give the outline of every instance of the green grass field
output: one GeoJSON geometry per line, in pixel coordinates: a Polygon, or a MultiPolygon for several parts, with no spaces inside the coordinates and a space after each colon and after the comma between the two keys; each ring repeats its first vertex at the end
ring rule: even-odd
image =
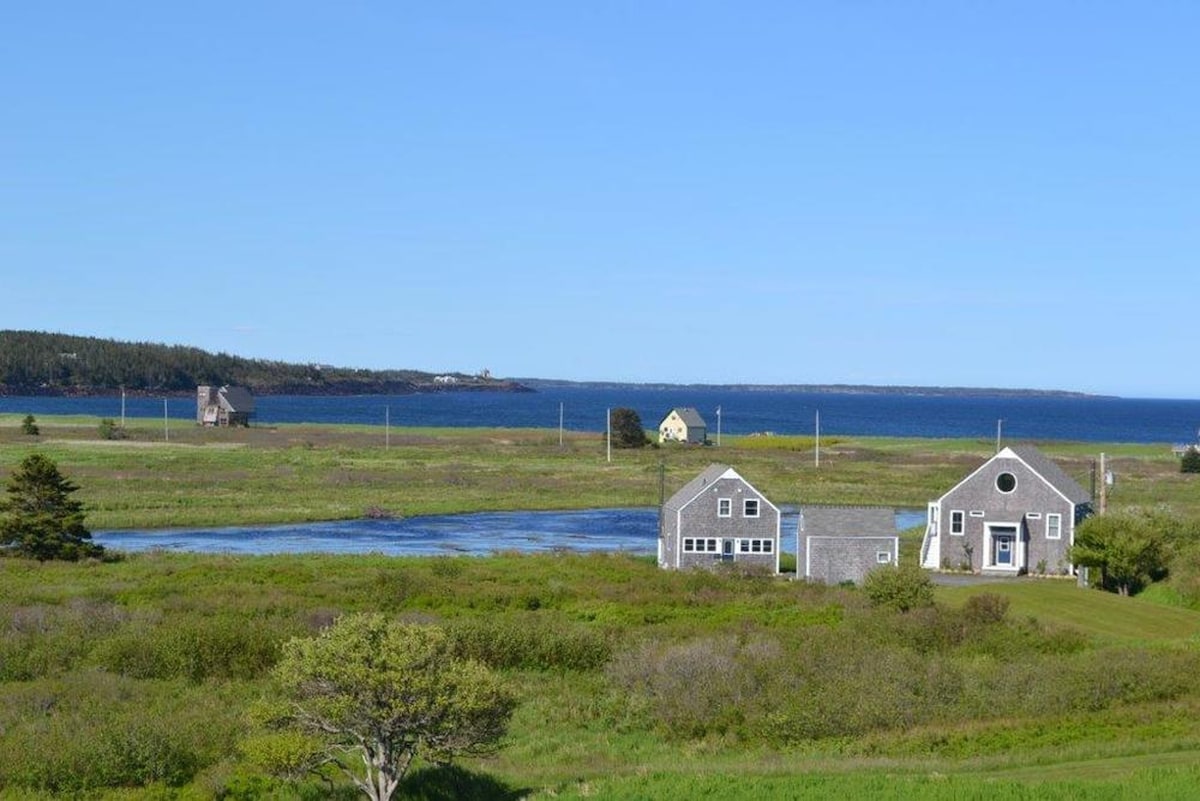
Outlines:
{"type": "MultiPolygon", "coordinates": [[[[343,612],[373,610],[446,627],[466,653],[502,672],[522,699],[503,749],[492,757],[464,762],[460,774],[427,766],[404,788],[405,798],[711,798],[1098,799],[1191,798],[1200,782],[1200,611],[1161,603],[1163,592],[1125,599],[1049,578],[937,589],[937,608],[901,614],[870,609],[860,592],[763,577],[661,572],[648,560],[615,555],[398,559],[375,555],[246,557],[145,553],[115,563],[55,564],[0,558],[0,799],[354,798],[317,782],[282,786],[255,772],[237,746],[252,730],[249,711],[284,640],[311,634],[343,612]],[[1007,598],[1008,614],[998,623],[971,618],[967,599],[984,593],[1007,598]]],[[[135,420],[126,441],[102,441],[88,418],[40,418],[41,437],[25,437],[12,415],[0,418],[0,478],[33,449],[48,454],[79,485],[92,528],[254,523],[357,517],[373,506],[404,515],[472,510],[655,505],[662,466],[669,493],[713,460],[729,462],[779,503],[864,503],[921,508],[990,455],[994,442],[840,437],[827,443],[818,469],[805,438],[724,438],[722,448],[668,448],[616,453],[608,463],[600,436],[529,430],[393,430],[387,449],[377,427],[292,426],[228,431],[183,427],[163,443],[159,423],[135,420]]],[[[1091,459],[1104,449],[1120,477],[1111,498],[1114,508],[1167,505],[1181,514],[1200,515],[1200,489],[1163,446],[1040,444],[1086,487],[1091,459]]]]}

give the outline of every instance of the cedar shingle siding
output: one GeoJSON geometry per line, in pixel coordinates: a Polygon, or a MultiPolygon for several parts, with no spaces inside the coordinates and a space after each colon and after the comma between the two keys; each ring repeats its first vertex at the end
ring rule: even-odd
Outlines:
{"type": "Polygon", "coordinates": [[[986,573],[1013,574],[1028,572],[1069,573],[1072,568],[1067,555],[1074,539],[1075,525],[1091,513],[1091,495],[1038,450],[1029,446],[1006,447],[931,505],[921,555],[921,564],[928,568],[965,568],[986,573]]]}
{"type": "Polygon", "coordinates": [[[713,464],[664,503],[659,540],[658,564],[663,568],[680,569],[699,567],[710,568],[722,563],[736,563],[743,566],[753,566],[774,574],[779,570],[780,510],[734,470],[726,465],[713,464]]]}
{"type": "Polygon", "coordinates": [[[895,564],[898,560],[899,539],[896,532],[894,511],[888,508],[870,507],[820,507],[814,506],[801,509],[797,533],[797,572],[807,580],[835,584],[848,581],[860,584],[868,573],[883,564],[895,564]]]}

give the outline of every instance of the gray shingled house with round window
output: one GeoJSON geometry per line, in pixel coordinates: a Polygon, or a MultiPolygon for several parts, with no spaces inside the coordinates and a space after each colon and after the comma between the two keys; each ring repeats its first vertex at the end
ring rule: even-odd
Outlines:
{"type": "Polygon", "coordinates": [[[1023,573],[1068,574],[1073,569],[1068,556],[1077,524],[1091,514],[1091,495],[1048,457],[1032,446],[1011,446],[1001,450],[938,499],[928,505],[927,527],[921,550],[921,566],[930,569],[963,569],[996,575],[1017,575],[1023,573]]]}

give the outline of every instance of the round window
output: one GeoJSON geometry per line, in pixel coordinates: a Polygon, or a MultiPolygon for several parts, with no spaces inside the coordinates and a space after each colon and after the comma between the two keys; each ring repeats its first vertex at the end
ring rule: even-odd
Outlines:
{"type": "Polygon", "coordinates": [[[996,486],[999,491],[1003,493],[1010,493],[1016,488],[1016,477],[1011,473],[1005,472],[998,475],[996,482],[996,486]]]}

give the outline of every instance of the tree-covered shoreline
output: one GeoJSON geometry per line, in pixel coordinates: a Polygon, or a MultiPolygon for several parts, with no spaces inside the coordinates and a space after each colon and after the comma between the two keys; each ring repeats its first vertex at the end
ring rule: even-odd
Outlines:
{"type": "Polygon", "coordinates": [[[414,370],[371,370],[246,358],[223,353],[211,353],[195,347],[143,342],[128,342],[55,333],[0,330],[0,395],[41,396],[79,396],[127,394],[190,395],[198,385],[243,385],[260,395],[406,394],[441,391],[530,391],[518,382],[462,373],[440,375],[414,370]]]}

